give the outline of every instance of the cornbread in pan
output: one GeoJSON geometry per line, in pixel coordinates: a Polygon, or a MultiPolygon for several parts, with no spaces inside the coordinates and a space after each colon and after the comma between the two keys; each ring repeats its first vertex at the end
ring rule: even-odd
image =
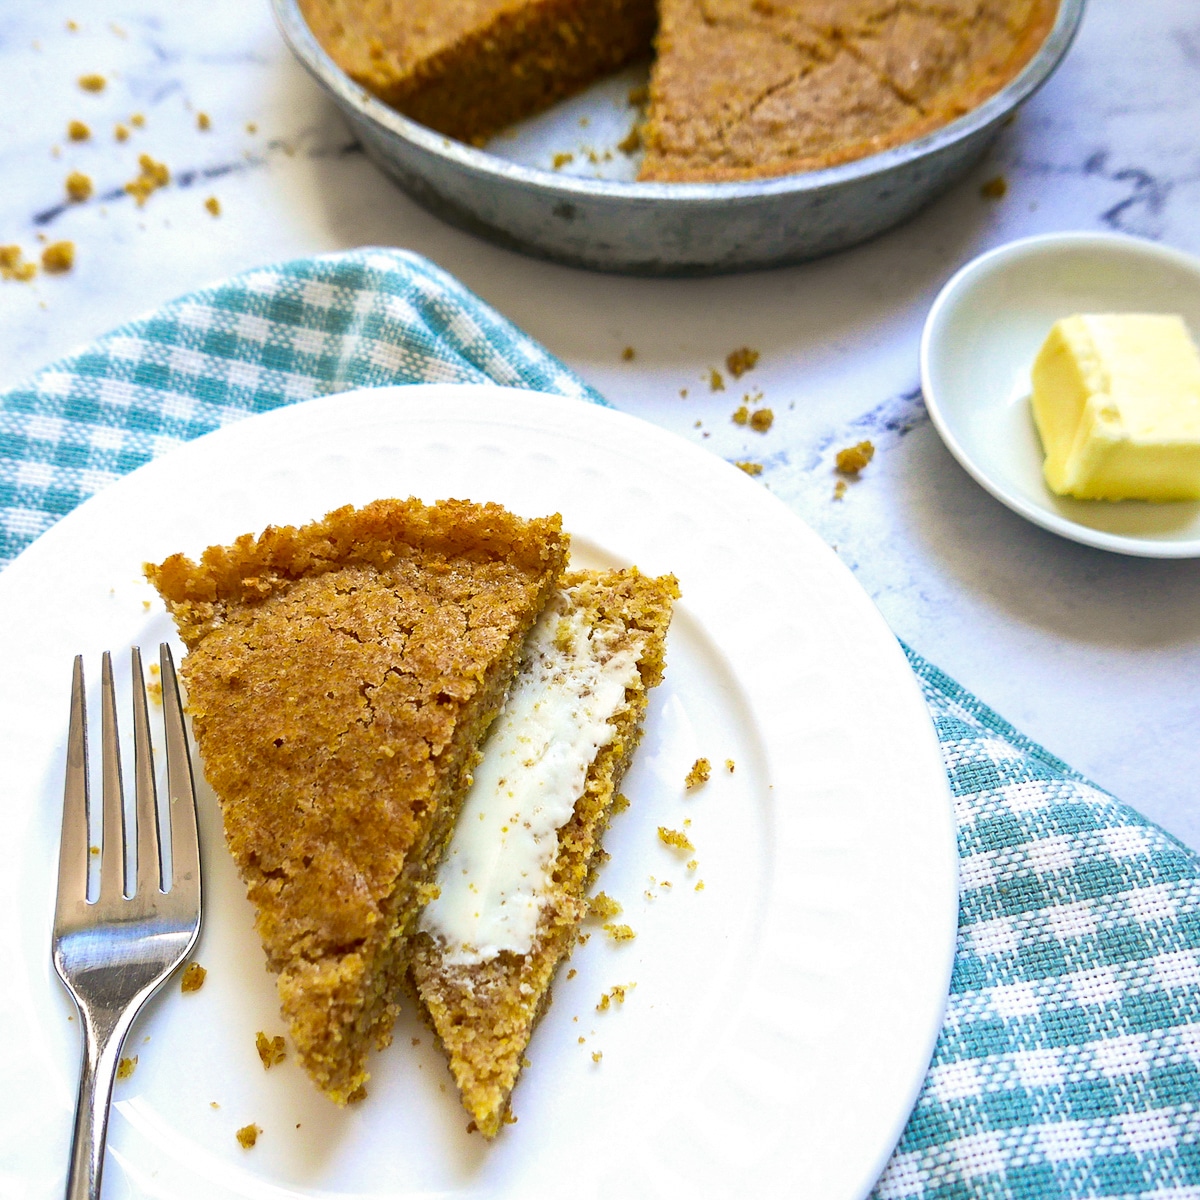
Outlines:
{"type": "Polygon", "coordinates": [[[410,498],[342,508],[305,527],[277,527],[205,550],[198,564],[178,554],[145,570],[167,604],[188,651],[181,668],[205,775],[220,800],[228,845],[245,882],[297,1055],[316,1084],[339,1104],[362,1095],[368,1050],[389,1040],[408,939],[468,787],[478,747],[519,664],[523,639],[558,584],[569,546],[557,516],[525,521],[496,506],[451,500],[428,506],[410,498]]]}
{"type": "Polygon", "coordinates": [[[649,690],[663,678],[665,636],[678,590],[673,576],[650,578],[634,570],[571,573],[526,642],[524,660],[501,719],[493,727],[455,838],[438,874],[439,895],[426,908],[411,946],[410,981],[445,1051],[464,1105],[478,1129],[490,1140],[501,1129],[534,1027],[549,1002],[555,971],[572,949],[589,904],[586,894],[602,858],[601,842],[622,778],[639,740],[649,690]],[[558,826],[544,814],[560,809],[558,826]],[[500,860],[515,844],[515,858],[500,860]]]}
{"type": "Polygon", "coordinates": [[[902,0],[659,0],[660,20],[640,178],[663,181],[720,181],[774,176],[834,166],[909,142],[972,110],[1014,77],[1039,47],[1053,23],[1058,0],[936,0],[920,4],[902,0]]]}
{"type": "Polygon", "coordinates": [[[479,144],[509,124],[541,110],[649,51],[655,23],[654,0],[299,0],[302,13],[319,42],[351,78],[402,113],[450,137],[479,144]]]}
{"type": "Polygon", "coordinates": [[[299,0],[314,35],[346,73],[397,110],[446,135],[476,144],[636,58],[654,55],[641,180],[702,182],[767,177],[837,165],[911,141],[974,109],[1011,80],[1032,57],[1055,22],[1056,0],[652,0],[299,0]]]}

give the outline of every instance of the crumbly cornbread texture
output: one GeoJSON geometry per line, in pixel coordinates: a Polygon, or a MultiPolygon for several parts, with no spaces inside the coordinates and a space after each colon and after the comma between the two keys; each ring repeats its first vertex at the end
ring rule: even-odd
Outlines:
{"type": "Polygon", "coordinates": [[[510,1096],[536,1023],[548,1004],[554,974],[575,943],[579,925],[589,912],[588,890],[602,858],[601,839],[614,805],[618,787],[640,737],[648,690],[660,682],[664,668],[665,637],[678,587],[673,576],[651,578],[634,570],[572,573],[562,583],[569,604],[584,612],[592,627],[608,626],[624,632],[613,648],[636,647],[639,679],[626,690],[626,705],[609,722],[616,728],[613,740],[598,750],[570,819],[560,830],[551,886],[545,896],[532,949],[524,956],[506,950],[490,961],[464,966],[446,964],[436,940],[422,932],[412,939],[410,981],[449,1059],[465,1107],[484,1136],[494,1138],[505,1121],[510,1096]]]}
{"type": "Polygon", "coordinates": [[[835,165],[902,144],[973,110],[1017,74],[1044,40],[1058,8],[1054,0],[639,0],[300,0],[303,12],[319,41],[348,75],[392,106],[441,133],[478,144],[510,123],[532,114],[631,60],[655,54],[640,178],[663,181],[719,181],[771,176],[835,165]]]}
{"type": "Polygon", "coordinates": [[[407,934],[450,834],[483,733],[497,712],[519,659],[523,639],[558,582],[569,547],[558,517],[524,521],[496,505],[381,500],[357,510],[348,506],[304,527],[275,527],[205,551],[198,565],[179,554],[145,570],[167,604],[189,651],[181,667],[206,777],[221,801],[227,842],[245,882],[297,1055],[317,1085],[341,1104],[352,1098],[365,1081],[368,1048],[389,1040],[407,934]]]}
{"type": "Polygon", "coordinates": [[[544,108],[649,51],[655,23],[654,0],[300,0],[300,7],[312,31],[337,64],[358,83],[406,115],[448,136],[479,144],[509,124],[544,108]]]}
{"type": "Polygon", "coordinates": [[[972,110],[1016,75],[1043,41],[1053,21],[1058,0],[938,0],[920,4],[904,0],[659,0],[660,19],[641,178],[649,180],[680,181],[736,180],[818,169],[857,159],[908,142],[972,110]]]}

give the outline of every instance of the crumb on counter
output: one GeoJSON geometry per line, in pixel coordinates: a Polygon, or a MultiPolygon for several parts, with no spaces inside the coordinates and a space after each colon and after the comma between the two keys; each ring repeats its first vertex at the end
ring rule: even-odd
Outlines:
{"type": "Polygon", "coordinates": [[[129,123],[136,128],[144,128],[146,123],[144,114],[138,112],[131,115],[129,119],[129,123]]]}
{"type": "Polygon", "coordinates": [[[1006,195],[1008,188],[1007,180],[1001,174],[984,182],[980,189],[981,196],[986,199],[997,200],[1002,198],[1006,195]]]}
{"type": "Polygon", "coordinates": [[[84,122],[77,120],[72,120],[68,122],[67,131],[67,135],[70,140],[76,142],[80,142],[87,141],[91,136],[91,131],[89,126],[84,122]]]}
{"type": "Polygon", "coordinates": [[[762,464],[747,460],[740,460],[733,463],[736,467],[751,476],[758,476],[762,474],[763,470],[762,464]]]}
{"type": "Polygon", "coordinates": [[[132,1076],[138,1064],[138,1055],[130,1057],[122,1057],[119,1061],[117,1071],[117,1080],[125,1080],[132,1076]]]}
{"type": "Polygon", "coordinates": [[[622,352],[621,357],[623,361],[631,361],[636,357],[636,350],[631,346],[626,346],[622,352]]]}
{"type": "Polygon", "coordinates": [[[738,425],[743,426],[748,423],[750,415],[750,410],[744,403],[731,414],[731,420],[738,425]]]}
{"type": "Polygon", "coordinates": [[[725,384],[724,379],[719,370],[714,368],[710,370],[709,380],[709,384],[711,392],[725,391],[725,384]]]}
{"type": "Polygon", "coordinates": [[[686,776],[684,781],[686,789],[691,790],[708,781],[711,775],[711,761],[704,757],[699,757],[695,761],[686,776]]]}
{"type": "Polygon", "coordinates": [[[755,409],[750,415],[749,424],[752,429],[760,433],[766,433],[772,426],[774,419],[773,409],[768,408],[755,409]]]}
{"type": "Polygon", "coordinates": [[[204,111],[197,112],[196,120],[197,128],[201,131],[208,131],[211,127],[211,119],[208,113],[204,111]]]}
{"type": "Polygon", "coordinates": [[[574,161],[574,154],[570,152],[560,152],[553,155],[552,160],[552,168],[557,171],[574,161]]]}
{"type": "Polygon", "coordinates": [[[836,469],[844,475],[856,476],[870,463],[875,453],[875,447],[868,439],[838,451],[836,457],[836,469]]]}
{"type": "Polygon", "coordinates": [[[694,887],[694,891],[699,892],[705,890],[705,885],[703,880],[699,880],[694,887]]]}
{"type": "Polygon", "coordinates": [[[249,1149],[254,1147],[260,1134],[262,1133],[262,1129],[253,1123],[242,1127],[236,1131],[236,1139],[243,1149],[249,1149]]]}
{"type": "Polygon", "coordinates": [[[33,262],[24,260],[22,251],[19,245],[0,245],[0,278],[22,282],[28,282],[36,276],[38,266],[33,262]]]}
{"type": "Polygon", "coordinates": [[[43,249],[41,257],[43,270],[50,274],[58,274],[70,271],[74,265],[75,257],[75,244],[71,241],[59,241],[48,245],[43,249]]]}
{"type": "Polygon", "coordinates": [[[251,121],[246,123],[245,128],[245,132],[252,135],[258,133],[258,126],[256,122],[251,121]]]}
{"type": "Polygon", "coordinates": [[[265,1071],[281,1063],[286,1059],[286,1052],[284,1038],[278,1035],[269,1038],[264,1032],[260,1031],[256,1034],[256,1049],[265,1071]]]}
{"type": "Polygon", "coordinates": [[[594,1051],[591,1056],[594,1063],[600,1063],[602,1059],[603,1055],[603,1051],[594,1051]]]}
{"type": "Polygon", "coordinates": [[[611,939],[615,941],[624,941],[633,940],[636,936],[635,932],[628,924],[617,924],[610,922],[603,926],[604,931],[608,934],[611,939]]]}
{"type": "Polygon", "coordinates": [[[567,978],[569,980],[575,978],[577,974],[577,969],[572,968],[568,971],[567,978]]]}
{"type": "Polygon", "coordinates": [[[688,396],[688,389],[685,387],[681,388],[679,392],[680,398],[686,399],[688,396]]]}
{"type": "Polygon", "coordinates": [[[623,910],[621,904],[602,890],[589,900],[589,907],[588,916],[603,920],[607,920],[620,914],[623,910]]]}
{"type": "Polygon", "coordinates": [[[214,1110],[219,1110],[220,1104],[215,1101],[210,1101],[210,1107],[214,1110]]]}
{"type": "Polygon", "coordinates": [[[686,868],[690,873],[696,870],[698,866],[698,860],[695,858],[691,858],[686,864],[686,868]]]}
{"type": "Polygon", "coordinates": [[[847,483],[845,479],[840,479],[836,482],[833,494],[833,500],[838,501],[843,500],[847,492],[847,483]]]}
{"type": "Polygon", "coordinates": [[[181,976],[180,987],[182,993],[191,993],[200,990],[206,980],[207,970],[194,961],[186,966],[181,976]]]}
{"type": "Polygon", "coordinates": [[[124,190],[135,199],[139,207],[144,206],[147,198],[155,191],[167,185],[170,181],[170,171],[164,163],[156,161],[150,155],[142,153],[139,157],[140,173],[136,178],[124,185],[124,190]]]}
{"type": "Polygon", "coordinates": [[[105,89],[107,82],[106,78],[102,75],[97,73],[88,73],[79,77],[77,81],[78,85],[82,90],[94,93],[99,93],[105,89]]]}
{"type": "Polygon", "coordinates": [[[685,833],[662,826],[658,826],[658,837],[664,844],[678,850],[692,852],[695,848],[685,833]]]}
{"type": "Polygon", "coordinates": [[[736,764],[732,758],[727,758],[725,761],[725,767],[730,774],[734,773],[736,764]]]}
{"type": "Polygon", "coordinates": [[[739,378],[745,373],[753,368],[759,360],[760,352],[744,346],[729,353],[725,360],[727,369],[735,378],[739,378]]]}
{"type": "Polygon", "coordinates": [[[72,19],[68,19],[65,23],[66,30],[73,33],[78,32],[80,27],[76,21],[72,19]]]}
{"type": "Polygon", "coordinates": [[[114,136],[115,140],[122,143],[128,140],[130,133],[129,128],[122,123],[118,123],[114,128],[114,136]]]}
{"type": "Polygon", "coordinates": [[[93,192],[93,182],[87,174],[79,171],[72,171],[66,178],[65,187],[68,198],[73,202],[83,202],[90,198],[93,192]]]}

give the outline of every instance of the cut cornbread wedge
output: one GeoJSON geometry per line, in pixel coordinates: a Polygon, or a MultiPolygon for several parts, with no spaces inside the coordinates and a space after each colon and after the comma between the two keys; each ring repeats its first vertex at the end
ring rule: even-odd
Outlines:
{"type": "Polygon", "coordinates": [[[639,56],[649,56],[655,21],[655,0],[299,0],[308,26],[338,65],[358,83],[407,116],[449,136],[478,144],[513,122],[537,112],[639,56]]]}
{"type": "Polygon", "coordinates": [[[1073,315],[1055,323],[1033,366],[1032,408],[1046,455],[1044,473],[1049,488],[1059,494],[1085,499],[1169,501],[1200,498],[1200,356],[1180,316],[1158,314],[1073,315]]]}
{"type": "Polygon", "coordinates": [[[640,179],[659,181],[707,181],[749,179],[836,166],[911,141],[973,109],[1011,80],[1036,52],[1053,23],[1058,0],[944,0],[922,5],[885,0],[659,0],[660,19],[640,179]]]}
{"type": "Polygon", "coordinates": [[[579,925],[588,911],[587,891],[601,858],[601,840],[622,778],[640,738],[648,691],[662,679],[666,631],[678,591],[674,577],[651,578],[633,570],[571,573],[527,639],[520,672],[488,741],[460,822],[437,878],[438,896],[426,907],[411,945],[410,980],[443,1047],[463,1102],[478,1129],[489,1139],[499,1133],[533,1030],[548,1002],[555,971],[575,943],[579,925]]]}
{"type": "Polygon", "coordinates": [[[298,1057],[316,1084],[340,1104],[361,1094],[369,1048],[389,1040],[406,943],[466,792],[478,747],[520,662],[522,642],[558,583],[569,547],[558,517],[525,521],[492,504],[382,500],[358,509],[343,507],[304,527],[277,527],[205,550],[198,565],[179,554],[145,569],[173,615],[188,652],[181,667],[204,773],[220,801],[228,844],[244,880],[298,1057]]]}

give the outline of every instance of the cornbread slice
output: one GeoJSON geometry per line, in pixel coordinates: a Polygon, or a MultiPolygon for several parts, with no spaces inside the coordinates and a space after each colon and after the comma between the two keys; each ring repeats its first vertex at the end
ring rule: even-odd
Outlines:
{"type": "Polygon", "coordinates": [[[654,0],[299,0],[302,13],[319,42],[348,76],[405,115],[451,137],[479,144],[504,127],[538,111],[637,58],[649,56],[655,21],[654,0]]]}
{"type": "Polygon", "coordinates": [[[499,507],[451,500],[428,506],[410,498],[342,508],[305,527],[277,527],[205,550],[198,565],[179,554],[145,571],[166,602],[188,651],[181,668],[206,777],[220,800],[227,841],[245,883],[298,1057],[316,1084],[340,1104],[361,1095],[369,1047],[389,1041],[406,941],[466,792],[479,744],[519,664],[522,641],[557,585],[569,547],[558,517],[524,521],[499,507]]]}
{"type": "Polygon", "coordinates": [[[633,570],[572,573],[527,640],[524,661],[502,716],[489,740],[457,833],[438,874],[439,896],[427,906],[412,944],[410,981],[444,1049],[464,1105],[479,1130],[490,1139],[499,1132],[536,1023],[549,1002],[555,970],[574,945],[580,923],[588,911],[587,891],[602,859],[601,842],[621,780],[639,740],[649,690],[663,678],[665,636],[678,590],[673,576],[650,578],[633,570]],[[545,820],[539,870],[528,859],[529,843],[539,841],[538,822],[561,798],[566,802],[559,826],[545,820]],[[521,792],[510,767],[534,776],[524,793],[536,802],[516,812],[521,792]],[[580,747],[575,775],[565,769],[563,746],[580,747]],[[490,819],[493,832],[471,839],[490,819]],[[516,859],[501,860],[515,845],[516,859]]]}
{"type": "Polygon", "coordinates": [[[822,168],[864,157],[921,136],[978,106],[1019,72],[1044,39],[1054,20],[1056,0],[809,0],[662,0],[641,178],[662,181],[706,181],[748,179],[822,168]]]}

